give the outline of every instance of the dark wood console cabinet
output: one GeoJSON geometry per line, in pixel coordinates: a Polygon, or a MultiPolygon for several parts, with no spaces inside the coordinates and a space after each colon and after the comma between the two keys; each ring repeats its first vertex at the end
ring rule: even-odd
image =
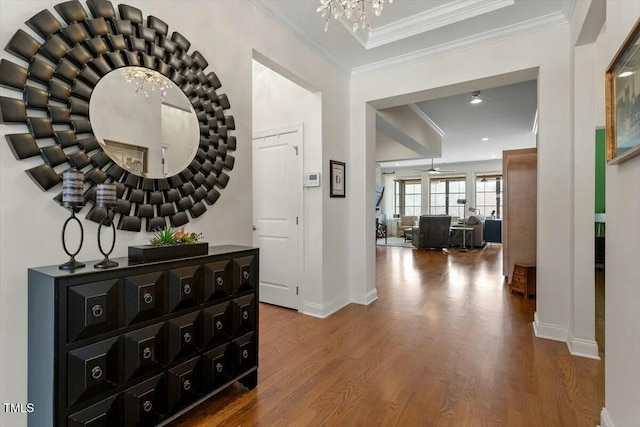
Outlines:
{"type": "Polygon", "coordinates": [[[162,426],[236,381],[251,389],[257,385],[258,353],[258,249],[238,246],[209,247],[209,255],[132,265],[126,258],[118,258],[119,266],[108,270],[97,270],[88,261],[86,267],[69,272],[54,266],[28,269],[29,334],[28,395],[36,410],[29,414],[29,426],[162,426]]]}

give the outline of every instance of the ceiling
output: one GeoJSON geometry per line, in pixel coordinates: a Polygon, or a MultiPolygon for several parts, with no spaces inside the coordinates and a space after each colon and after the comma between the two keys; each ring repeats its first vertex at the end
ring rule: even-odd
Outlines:
{"type": "Polygon", "coordinates": [[[500,158],[503,150],[535,147],[536,142],[533,130],[537,107],[537,81],[530,81],[481,91],[480,96],[485,101],[479,104],[470,104],[471,95],[467,94],[417,103],[416,106],[428,116],[444,133],[442,145],[442,156],[438,159],[438,163],[465,162],[500,158]],[[487,142],[482,140],[488,138],[487,142]]]}
{"type": "MultiPolygon", "coordinates": [[[[454,51],[534,31],[568,22],[576,0],[396,0],[391,4],[386,1],[380,17],[368,12],[371,27],[370,34],[363,30],[353,33],[349,24],[332,18],[327,32],[323,32],[326,20],[315,10],[321,3],[316,0],[253,0],[256,5],[339,70],[354,76],[365,74],[406,61],[454,51]]],[[[469,105],[470,93],[410,104],[415,114],[413,119],[444,133],[442,140],[442,156],[433,162],[439,164],[499,159],[503,150],[535,146],[535,135],[532,131],[536,117],[537,103],[537,90],[535,80],[511,85],[486,89],[480,95],[486,100],[482,104],[469,105]]],[[[429,164],[431,160],[423,158],[408,160],[403,146],[397,159],[380,163],[384,167],[412,166],[429,164]]]]}
{"type": "Polygon", "coordinates": [[[576,0],[396,0],[392,3],[385,2],[382,14],[378,17],[370,13],[371,34],[363,30],[354,34],[349,24],[331,19],[328,31],[324,33],[325,19],[315,10],[321,3],[317,0],[253,0],[254,4],[264,11],[337,68],[347,73],[356,74],[372,64],[382,62],[408,54],[442,52],[448,49],[458,49],[478,43],[534,31],[544,27],[566,23],[573,9],[576,0]]]}

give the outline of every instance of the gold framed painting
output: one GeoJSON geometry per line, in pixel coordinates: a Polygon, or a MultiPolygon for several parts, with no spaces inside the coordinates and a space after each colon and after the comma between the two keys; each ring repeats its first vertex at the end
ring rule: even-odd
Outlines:
{"type": "Polygon", "coordinates": [[[608,164],[620,164],[640,154],[640,19],[638,19],[630,33],[616,54],[608,68],[605,75],[606,131],[607,153],[608,164]]]}

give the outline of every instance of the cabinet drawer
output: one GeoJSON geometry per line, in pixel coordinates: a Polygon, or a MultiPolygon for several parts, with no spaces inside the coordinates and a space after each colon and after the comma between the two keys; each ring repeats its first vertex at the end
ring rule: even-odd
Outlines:
{"type": "Polygon", "coordinates": [[[233,280],[233,264],[228,260],[220,261],[203,265],[203,300],[208,301],[223,298],[229,295],[233,292],[233,288],[232,284],[233,280]]]}
{"type": "Polygon", "coordinates": [[[203,354],[202,363],[202,370],[203,386],[205,390],[210,389],[227,381],[232,376],[232,367],[231,346],[228,344],[224,344],[203,354]]]}
{"type": "Polygon", "coordinates": [[[512,282],[515,283],[527,284],[527,280],[526,276],[515,275],[515,273],[512,278],[512,282]]]}
{"type": "Polygon", "coordinates": [[[124,281],[125,305],[125,324],[127,325],[151,319],[162,315],[163,310],[162,291],[166,286],[165,274],[162,272],[126,277],[124,281]]]}
{"type": "Polygon", "coordinates": [[[119,363],[118,338],[114,338],[103,341],[68,352],[68,380],[67,387],[68,407],[77,402],[92,397],[116,387],[120,381],[119,363]]]}
{"type": "Polygon", "coordinates": [[[135,331],[129,333],[124,336],[124,381],[144,374],[162,366],[162,361],[166,359],[164,352],[164,336],[165,330],[163,322],[135,331]]]}
{"type": "Polygon", "coordinates": [[[511,290],[517,292],[521,293],[525,293],[526,289],[526,285],[525,283],[515,282],[515,281],[511,283],[511,290]]]}
{"type": "Polygon", "coordinates": [[[68,341],[70,342],[116,329],[121,325],[120,279],[115,279],[72,286],[68,287],[68,309],[67,313],[68,327],[68,341]]]}
{"type": "Polygon", "coordinates": [[[119,403],[116,395],[103,400],[83,410],[70,415],[67,420],[69,427],[108,427],[121,425],[119,403]]]}
{"type": "Polygon", "coordinates": [[[257,349],[254,332],[250,332],[232,341],[233,351],[232,349],[233,367],[234,374],[238,375],[251,368],[256,366],[258,357],[257,353],[257,349]]]}
{"type": "Polygon", "coordinates": [[[123,394],[124,398],[124,426],[153,426],[162,415],[166,413],[166,403],[163,397],[165,395],[164,386],[163,375],[159,375],[152,378],[126,390],[123,394]]]}
{"type": "Polygon", "coordinates": [[[247,256],[234,259],[234,268],[233,291],[234,293],[256,289],[257,284],[256,280],[258,272],[257,269],[257,258],[253,256],[247,256]]]}
{"type": "Polygon", "coordinates": [[[232,332],[234,335],[240,332],[247,332],[253,330],[255,325],[255,310],[254,295],[252,294],[234,299],[231,303],[232,305],[232,332]]]}
{"type": "Polygon", "coordinates": [[[198,350],[198,345],[195,334],[198,328],[197,321],[200,316],[200,312],[194,312],[177,318],[169,320],[166,324],[167,334],[166,332],[167,346],[167,363],[188,355],[198,350]]]}
{"type": "Polygon", "coordinates": [[[166,290],[165,300],[167,305],[167,312],[171,312],[197,305],[202,302],[202,276],[199,272],[200,266],[191,266],[168,271],[168,287],[166,290]]]}
{"type": "Polygon", "coordinates": [[[199,393],[200,385],[199,381],[201,376],[197,369],[199,358],[196,357],[168,371],[168,387],[167,391],[168,405],[169,411],[173,410],[177,407],[186,405],[195,399],[199,393]]]}
{"type": "Polygon", "coordinates": [[[518,266],[514,268],[514,274],[513,272],[514,277],[516,275],[526,277],[527,273],[527,272],[526,268],[520,267],[518,266]]]}
{"type": "Polygon", "coordinates": [[[232,334],[232,318],[230,308],[231,304],[230,302],[226,302],[204,309],[202,322],[200,326],[201,328],[200,338],[201,346],[204,347],[211,345],[229,338],[232,334]]]}

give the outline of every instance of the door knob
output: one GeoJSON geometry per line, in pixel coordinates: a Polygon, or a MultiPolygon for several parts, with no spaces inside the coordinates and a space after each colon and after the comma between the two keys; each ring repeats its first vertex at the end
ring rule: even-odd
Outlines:
{"type": "Polygon", "coordinates": [[[254,225],[252,227],[253,232],[254,231],[258,228],[254,225]]]}

